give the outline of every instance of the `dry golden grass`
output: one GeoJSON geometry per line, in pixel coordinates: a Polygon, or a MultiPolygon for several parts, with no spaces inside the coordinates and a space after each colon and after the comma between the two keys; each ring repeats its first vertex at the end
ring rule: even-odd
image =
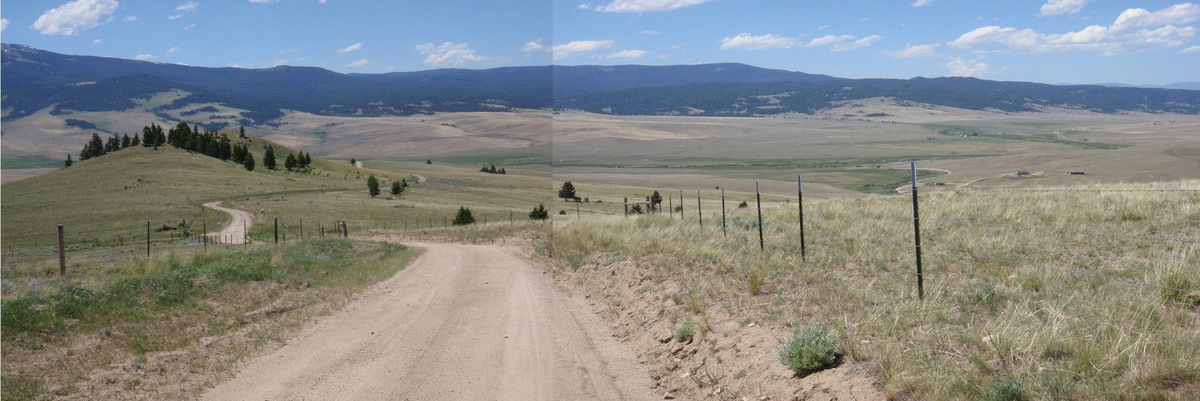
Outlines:
{"type": "Polygon", "coordinates": [[[955,191],[921,195],[925,300],[917,300],[910,197],[894,195],[850,200],[814,200],[806,203],[807,261],[800,259],[795,203],[764,206],[766,251],[759,251],[754,205],[741,210],[730,204],[728,237],[722,236],[718,208],[700,229],[693,214],[685,222],[663,216],[638,217],[558,216],[552,240],[554,254],[570,268],[630,258],[653,280],[635,284],[644,287],[664,280],[687,290],[678,301],[690,306],[680,320],[704,326],[729,327],[712,316],[769,324],[781,333],[816,323],[838,329],[849,360],[869,365],[889,396],[899,399],[977,399],[1015,385],[1029,399],[1100,399],[1193,398],[1200,395],[1200,274],[1200,207],[1195,192],[1149,191],[1200,187],[1197,180],[1158,184],[1072,187],[1068,191],[1018,192],[955,191]],[[1138,189],[1130,192],[1106,191],[1114,188],[1138,189]]]}

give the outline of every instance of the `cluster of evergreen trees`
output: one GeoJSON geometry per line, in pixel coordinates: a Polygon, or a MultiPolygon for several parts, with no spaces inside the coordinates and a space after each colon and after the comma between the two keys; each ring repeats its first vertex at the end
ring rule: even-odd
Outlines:
{"type": "MultiPolygon", "coordinates": [[[[91,138],[81,151],[79,156],[80,160],[86,160],[94,157],[98,157],[108,153],[127,148],[131,146],[138,146],[141,140],[136,135],[131,139],[127,134],[121,137],[114,134],[107,141],[103,140],[97,133],[93,133],[91,138]]],[[[72,162],[68,154],[67,165],[68,167],[72,162]]]]}
{"type": "Polygon", "coordinates": [[[480,171],[483,172],[493,174],[506,174],[506,172],[504,168],[497,169],[495,165],[494,164],[489,167],[482,167],[480,171]]]}
{"type": "MultiPolygon", "coordinates": [[[[311,155],[305,152],[300,152],[298,155],[290,153],[285,159],[284,166],[286,170],[290,172],[295,171],[301,171],[306,172],[311,170],[310,166],[312,160],[311,155]]],[[[269,146],[264,154],[264,166],[271,170],[277,170],[277,165],[275,153],[273,146],[269,146]]]]}

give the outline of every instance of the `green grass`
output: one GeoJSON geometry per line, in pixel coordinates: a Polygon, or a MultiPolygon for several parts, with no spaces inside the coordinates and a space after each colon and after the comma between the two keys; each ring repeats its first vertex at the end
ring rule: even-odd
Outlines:
{"type": "MultiPolygon", "coordinates": [[[[32,155],[30,156],[4,156],[0,161],[0,169],[19,169],[42,168],[64,167],[65,155],[63,160],[59,160],[51,159],[47,157],[38,155],[32,155]]],[[[78,155],[72,155],[72,158],[77,160],[78,155]]],[[[79,146],[82,148],[82,144],[79,146]]]]}
{"type": "MultiPolygon", "coordinates": [[[[246,312],[286,299],[307,299],[300,307],[317,302],[342,303],[355,292],[393,275],[418,253],[396,244],[328,239],[276,246],[232,247],[205,254],[174,254],[120,265],[77,282],[84,284],[67,286],[48,293],[25,291],[23,295],[6,297],[2,302],[2,339],[6,357],[3,373],[6,399],[38,399],[48,391],[61,391],[114,360],[133,359],[135,363],[147,363],[146,354],[162,351],[184,350],[201,337],[233,332],[247,324],[246,312]],[[98,338],[102,346],[66,352],[55,352],[85,338],[98,338]]],[[[277,327],[260,334],[245,333],[248,339],[273,333],[277,327]]],[[[213,355],[197,355],[199,359],[218,357],[213,355]]]]}
{"type": "Polygon", "coordinates": [[[1065,145],[1076,148],[1090,150],[1108,150],[1126,148],[1130,145],[1065,139],[1060,138],[1051,133],[1042,133],[1038,132],[1028,133],[1011,133],[1002,134],[983,127],[969,127],[945,125],[929,125],[927,126],[941,135],[954,136],[966,135],[971,138],[978,138],[1005,141],[1020,141],[1047,144],[1054,144],[1065,145]]]}

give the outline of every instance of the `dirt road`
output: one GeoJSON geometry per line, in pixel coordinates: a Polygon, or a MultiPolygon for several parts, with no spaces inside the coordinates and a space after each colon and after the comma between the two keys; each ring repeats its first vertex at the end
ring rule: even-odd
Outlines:
{"type": "Polygon", "coordinates": [[[253,222],[253,218],[252,214],[246,211],[224,207],[220,206],[220,201],[205,203],[203,206],[229,214],[231,217],[231,222],[218,232],[209,233],[208,236],[214,241],[219,241],[223,243],[238,244],[243,244],[245,241],[245,234],[253,222]]]}
{"type": "Polygon", "coordinates": [[[304,329],[287,344],[243,365],[236,377],[204,394],[206,400],[655,400],[647,371],[621,343],[614,341],[606,325],[581,301],[555,286],[550,276],[521,257],[516,249],[494,245],[464,245],[420,243],[426,251],[413,265],[368,291],[342,311],[304,329]]]}

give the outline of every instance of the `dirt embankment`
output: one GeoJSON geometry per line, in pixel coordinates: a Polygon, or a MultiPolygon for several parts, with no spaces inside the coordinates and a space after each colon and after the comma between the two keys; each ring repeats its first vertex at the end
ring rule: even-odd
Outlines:
{"type": "Polygon", "coordinates": [[[867,372],[867,366],[850,362],[799,379],[778,360],[776,347],[791,334],[786,328],[742,316],[731,316],[720,303],[693,303],[686,294],[700,289],[685,287],[669,280],[655,279],[653,267],[626,258],[595,255],[578,268],[564,268],[559,281],[574,286],[591,299],[591,307],[614,329],[616,338],[638,352],[638,360],[645,363],[659,393],[690,399],[749,400],[886,400],[881,383],[867,372]],[[674,335],[687,316],[701,322],[693,326],[694,334],[690,341],[676,341],[674,335]]]}

